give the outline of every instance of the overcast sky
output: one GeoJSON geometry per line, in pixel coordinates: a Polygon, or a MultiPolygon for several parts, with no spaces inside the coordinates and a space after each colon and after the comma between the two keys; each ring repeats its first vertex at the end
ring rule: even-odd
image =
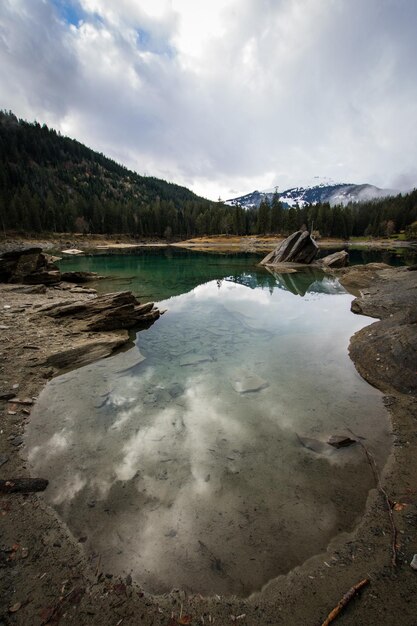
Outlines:
{"type": "Polygon", "coordinates": [[[280,189],[330,178],[337,182],[365,182],[396,189],[408,189],[417,186],[417,0],[0,0],[0,108],[12,109],[19,117],[44,122],[144,174],[154,175],[182,184],[207,197],[224,199],[278,185],[280,189]]]}

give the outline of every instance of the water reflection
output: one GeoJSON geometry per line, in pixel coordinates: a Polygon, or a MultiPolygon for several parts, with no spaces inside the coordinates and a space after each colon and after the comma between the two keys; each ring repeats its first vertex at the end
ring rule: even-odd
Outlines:
{"type": "Polygon", "coordinates": [[[247,594],[326,547],[329,539],[341,530],[351,529],[361,513],[373,479],[359,446],[317,454],[301,446],[297,434],[325,441],[330,434],[345,434],[348,427],[364,437],[381,466],[389,447],[388,425],[379,394],[360,379],[347,356],[347,339],[367,321],[349,313],[350,298],[334,280],[310,274],[297,280],[296,275],[271,276],[262,287],[256,286],[256,274],[245,273],[207,282],[161,304],[170,310],[156,325],[138,335],[135,349],[57,378],[48,384],[35,408],[27,435],[30,462],[35,473],[51,479],[46,496],[68,523],[76,537],[87,536],[87,549],[100,555],[106,571],[131,572],[148,591],[163,592],[175,586],[202,593],[247,594]]]}
{"type": "Polygon", "coordinates": [[[345,293],[345,291],[338,281],[331,277],[326,277],[320,269],[312,268],[307,268],[302,271],[298,271],[290,270],[284,273],[278,271],[271,267],[264,268],[274,277],[274,286],[289,291],[295,295],[304,296],[308,293],[325,293],[330,294],[345,293]]]}

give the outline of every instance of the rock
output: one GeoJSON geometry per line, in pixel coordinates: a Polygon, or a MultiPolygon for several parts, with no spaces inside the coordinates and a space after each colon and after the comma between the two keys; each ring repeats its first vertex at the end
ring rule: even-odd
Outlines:
{"type": "Polygon", "coordinates": [[[69,292],[72,293],[95,294],[97,294],[97,290],[89,288],[79,287],[74,287],[69,289],[69,292]]]}
{"type": "Polygon", "coordinates": [[[417,308],[417,272],[407,272],[405,267],[384,269],[376,273],[366,293],[352,302],[352,310],[380,320],[362,329],[351,338],[349,352],[359,373],[371,384],[389,395],[396,395],[398,391],[411,397],[417,394],[416,358],[417,330],[416,316],[417,308]]]}
{"type": "Polygon", "coordinates": [[[168,392],[172,398],[176,398],[180,396],[185,392],[184,388],[181,384],[177,383],[173,383],[168,389],[168,392]]]}
{"type": "Polygon", "coordinates": [[[44,491],[48,485],[49,481],[45,479],[39,478],[12,478],[5,480],[0,480],[0,493],[24,493],[44,491]]]}
{"type": "Polygon", "coordinates": [[[47,254],[44,254],[46,260],[48,265],[55,265],[58,261],[62,260],[62,257],[55,256],[47,254]]]}
{"type": "Polygon", "coordinates": [[[68,318],[72,321],[77,320],[77,329],[83,331],[107,331],[121,329],[137,328],[149,325],[159,318],[161,312],[151,303],[141,305],[130,291],[126,291],[101,295],[94,299],[86,301],[71,302],[70,304],[60,304],[52,305],[48,311],[44,308],[48,315],[57,319],[63,319],[68,318]]]}
{"type": "Polygon", "coordinates": [[[58,267],[49,261],[46,255],[42,254],[42,249],[38,247],[19,247],[3,253],[0,257],[0,282],[13,283],[36,284],[52,284],[60,281],[60,273],[58,267]]]}
{"type": "Polygon", "coordinates": [[[269,383],[265,380],[255,374],[241,373],[232,381],[232,386],[236,392],[241,394],[248,393],[252,393],[260,391],[268,387],[269,383]]]}
{"type": "Polygon", "coordinates": [[[366,265],[357,265],[347,269],[343,275],[339,277],[339,281],[348,291],[354,295],[360,295],[362,289],[368,288],[373,284],[379,273],[383,270],[390,269],[390,266],[382,263],[371,263],[366,265]]]}
{"type": "Polygon", "coordinates": [[[318,454],[324,454],[329,453],[330,449],[327,444],[319,440],[313,438],[301,436],[297,434],[298,440],[302,446],[318,454]]]}
{"type": "Polygon", "coordinates": [[[308,231],[297,231],[284,240],[273,252],[268,254],[261,262],[261,265],[275,265],[286,262],[308,264],[312,262],[317,255],[319,250],[317,245],[310,235],[308,231]]]}
{"type": "Polygon", "coordinates": [[[323,266],[329,268],[338,268],[347,266],[349,261],[349,255],[347,251],[343,250],[344,251],[339,251],[329,255],[321,259],[319,259],[318,263],[323,266]]]}
{"type": "Polygon", "coordinates": [[[282,242],[278,245],[276,249],[267,255],[260,263],[261,265],[272,264],[286,260],[290,253],[295,243],[298,239],[302,231],[297,231],[288,237],[282,242]]]}
{"type": "Polygon", "coordinates": [[[83,254],[85,253],[81,250],[77,249],[65,249],[67,250],[62,250],[62,253],[68,255],[76,255],[83,254]]]}
{"type": "Polygon", "coordinates": [[[207,355],[190,354],[185,356],[180,359],[180,365],[181,367],[188,366],[192,366],[197,365],[202,363],[211,362],[213,359],[208,355],[207,355]]]}
{"type": "Polygon", "coordinates": [[[8,456],[4,454],[0,454],[0,467],[9,461],[9,457],[8,456]]]}
{"type": "Polygon", "coordinates": [[[20,277],[37,270],[40,266],[39,258],[42,251],[40,247],[19,247],[3,253],[0,257],[0,282],[21,282],[18,277],[20,277]],[[16,277],[18,280],[11,281],[11,277],[16,277]]]}
{"type": "Polygon", "coordinates": [[[61,280],[66,282],[73,283],[84,283],[102,278],[95,272],[83,271],[69,271],[67,272],[61,272],[61,280]]]}
{"type": "Polygon", "coordinates": [[[62,350],[54,353],[49,356],[43,364],[54,367],[60,370],[66,370],[82,366],[102,358],[109,356],[117,349],[125,344],[129,341],[129,336],[127,331],[109,333],[106,337],[85,339],[84,337],[74,343],[72,348],[62,350]]]}
{"type": "Polygon", "coordinates": [[[1,393],[0,394],[0,400],[7,401],[15,397],[15,393],[13,392],[3,392],[1,393]]]}
{"type": "Polygon", "coordinates": [[[21,445],[22,444],[24,440],[23,436],[19,436],[21,435],[14,437],[15,438],[11,441],[12,445],[17,446],[21,445]]]}
{"type": "Polygon", "coordinates": [[[37,285],[31,286],[21,286],[21,285],[11,288],[10,291],[13,291],[26,294],[42,294],[46,293],[47,289],[45,285],[41,284],[37,285]]]}
{"type": "Polygon", "coordinates": [[[52,285],[61,282],[61,274],[58,269],[54,270],[48,270],[40,270],[34,273],[26,275],[21,281],[27,284],[33,284],[52,285]]]}
{"type": "Polygon", "coordinates": [[[333,435],[328,439],[327,443],[332,446],[338,449],[343,447],[347,447],[357,443],[356,440],[349,438],[351,437],[343,436],[333,435]]]}
{"type": "Polygon", "coordinates": [[[14,397],[8,400],[11,403],[23,405],[33,405],[33,400],[30,398],[18,399],[20,398],[14,397]]]}
{"type": "Polygon", "coordinates": [[[412,569],[417,571],[417,554],[414,554],[414,555],[411,561],[410,566],[412,569]]]}
{"type": "Polygon", "coordinates": [[[304,263],[309,264],[316,257],[318,253],[318,247],[314,240],[311,237],[308,231],[297,231],[301,233],[298,238],[295,242],[293,246],[291,251],[287,257],[286,262],[304,263]]]}

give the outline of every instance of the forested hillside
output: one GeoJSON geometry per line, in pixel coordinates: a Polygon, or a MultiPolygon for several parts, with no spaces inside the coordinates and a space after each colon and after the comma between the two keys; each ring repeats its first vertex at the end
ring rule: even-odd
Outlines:
{"type": "Polygon", "coordinates": [[[320,204],[284,209],[276,194],[270,203],[265,201],[257,208],[246,209],[204,199],[185,188],[153,177],[141,176],[72,139],[63,136],[46,126],[17,119],[11,112],[0,111],[0,226],[4,234],[10,231],[38,233],[57,232],[125,233],[135,237],[184,237],[225,233],[238,235],[275,233],[286,234],[303,226],[319,231],[321,235],[347,238],[354,235],[384,236],[405,230],[410,237],[417,237],[417,202],[417,192],[343,207],[320,204]]]}
{"type": "Polygon", "coordinates": [[[202,198],[185,188],[153,177],[140,176],[101,154],[93,151],[77,141],[62,136],[45,125],[18,120],[11,112],[0,112],[0,217],[2,228],[38,232],[63,232],[126,233],[142,236],[161,236],[175,234],[185,236],[195,234],[195,223],[198,216],[207,212],[210,216],[213,229],[219,230],[221,225],[215,222],[219,212],[215,204],[202,198]]]}

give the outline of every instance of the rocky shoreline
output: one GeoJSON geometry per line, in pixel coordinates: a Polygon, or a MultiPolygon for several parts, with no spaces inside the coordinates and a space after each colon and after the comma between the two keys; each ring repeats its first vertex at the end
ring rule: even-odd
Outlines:
{"type": "MultiPolygon", "coordinates": [[[[303,624],[320,624],[345,593],[364,577],[371,581],[359,599],[351,602],[339,619],[340,624],[363,625],[400,623],[405,626],[416,625],[417,573],[409,566],[417,547],[417,397],[416,364],[417,326],[417,272],[375,265],[338,270],[342,281],[351,292],[362,295],[352,302],[352,311],[382,319],[357,333],[351,340],[350,353],[360,374],[385,394],[385,403],[391,415],[393,427],[393,451],[381,478],[383,486],[393,504],[392,514],[397,532],[397,567],[391,565],[391,525],[386,503],[377,489],[370,492],[366,511],[355,532],[336,537],[325,554],[319,554],[286,575],[270,581],[263,590],[246,599],[192,596],[176,589],[169,595],[157,597],[147,595],[130,579],[117,579],[87,559],[82,546],[40,497],[34,494],[7,494],[0,496],[0,515],[2,524],[0,602],[0,619],[6,624],[136,624],[170,626],[177,624],[274,624],[288,626],[303,624]]],[[[94,330],[87,327],[82,304],[97,301],[96,295],[47,287],[43,293],[31,292],[17,285],[1,285],[0,316],[1,365],[0,394],[1,433],[0,444],[1,478],[29,477],[22,437],[32,405],[47,380],[72,364],[78,365],[105,356],[129,341],[128,329],[94,330]],[[11,402],[11,394],[27,404],[11,402]],[[89,347],[79,353],[80,341],[89,347]],[[65,354],[67,358],[57,359],[56,354],[65,354]],[[82,319],[72,319],[74,313],[82,319]]]]}

